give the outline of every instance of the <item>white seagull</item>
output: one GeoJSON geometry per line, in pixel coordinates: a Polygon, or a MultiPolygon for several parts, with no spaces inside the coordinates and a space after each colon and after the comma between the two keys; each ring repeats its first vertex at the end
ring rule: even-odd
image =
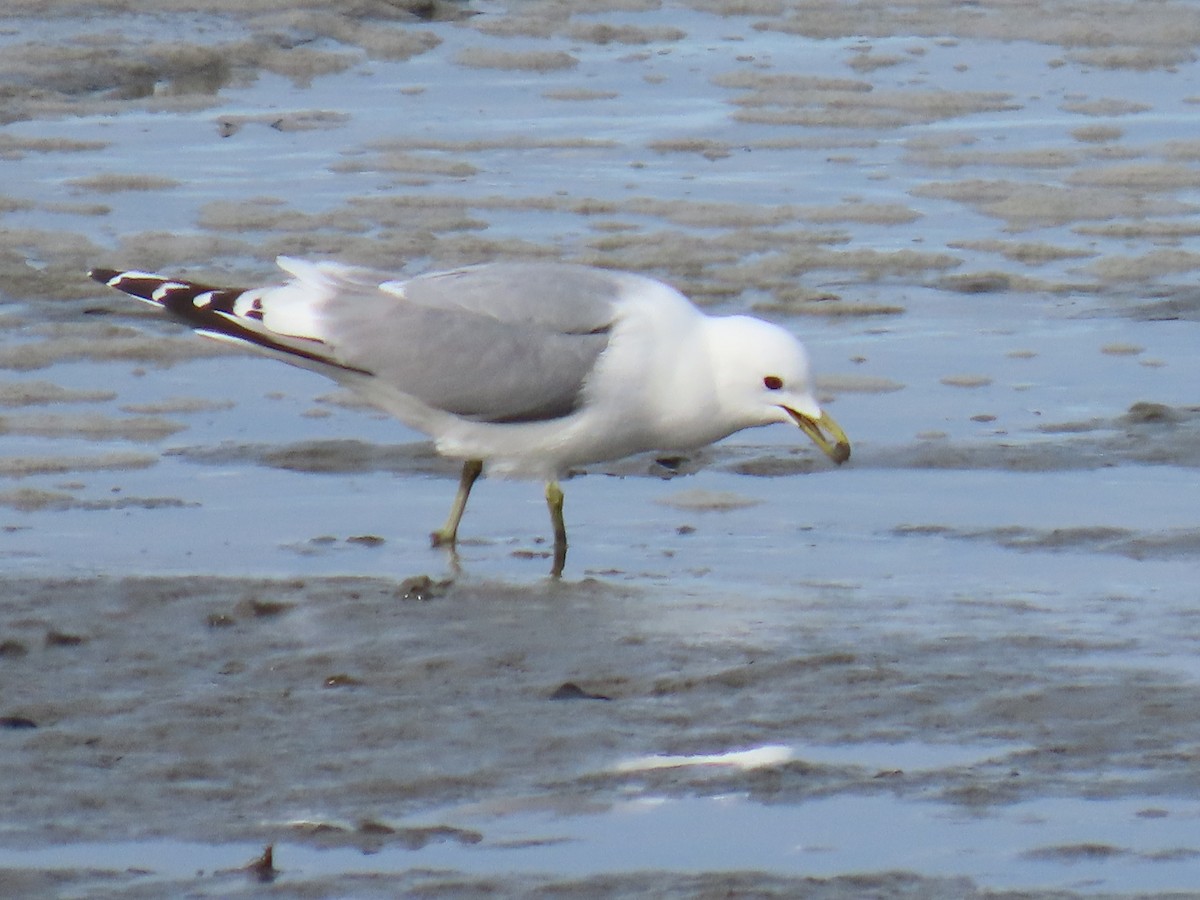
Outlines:
{"type": "Polygon", "coordinates": [[[777,423],[795,424],[839,465],[851,456],[846,434],[814,398],[807,355],[801,343],[786,330],[751,316],[706,316],[676,289],[646,276],[571,264],[534,262],[491,263],[402,279],[344,264],[280,257],[277,264],[291,277],[282,285],[245,289],[216,287],[139,271],[91,270],[92,279],[165,309],[203,335],[237,343],[328,376],[433,440],[438,453],[464,461],[459,487],[445,525],[431,534],[433,544],[453,547],[471,488],[481,473],[543,479],[555,537],[554,576],[562,574],[567,544],[559,479],[568,469],[648,451],[686,451],[705,446],[740,430],[777,423]]]}

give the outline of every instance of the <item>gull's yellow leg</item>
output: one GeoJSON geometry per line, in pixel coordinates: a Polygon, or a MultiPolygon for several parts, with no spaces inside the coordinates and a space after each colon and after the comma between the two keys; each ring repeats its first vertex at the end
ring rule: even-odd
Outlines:
{"type": "Polygon", "coordinates": [[[555,578],[561,576],[565,563],[567,548],[567,540],[563,512],[564,493],[556,480],[551,480],[546,483],[545,495],[551,518],[554,535],[554,564],[550,575],[555,578]]]}
{"type": "Polygon", "coordinates": [[[446,546],[455,547],[458,527],[464,512],[472,486],[482,473],[483,465],[482,460],[467,460],[463,466],[458,489],[445,525],[439,530],[432,532],[431,537],[432,546],[446,546]]]}

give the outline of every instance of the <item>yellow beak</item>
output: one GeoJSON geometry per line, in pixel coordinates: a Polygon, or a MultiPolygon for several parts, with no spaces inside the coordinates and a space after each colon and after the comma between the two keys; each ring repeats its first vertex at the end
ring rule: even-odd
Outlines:
{"type": "Polygon", "coordinates": [[[843,430],[829,414],[824,412],[816,419],[785,406],[783,407],[805,434],[831,459],[839,465],[847,460],[851,454],[851,445],[843,430]]]}

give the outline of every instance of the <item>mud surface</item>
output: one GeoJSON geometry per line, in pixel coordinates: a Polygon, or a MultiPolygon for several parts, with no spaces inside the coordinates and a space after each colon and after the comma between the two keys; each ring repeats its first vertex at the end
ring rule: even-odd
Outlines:
{"type": "Polygon", "coordinates": [[[180,4],[17,1],[0,12],[0,604],[0,894],[18,896],[663,896],[944,897],[1195,896],[1200,879],[1200,674],[1196,612],[1200,445],[1200,270],[1199,10],[1183,2],[794,3],[783,0],[290,4],[211,0],[180,4]],[[491,259],[558,258],[645,272],[671,281],[715,313],[751,310],[791,327],[809,343],[825,399],[854,442],[854,459],[837,471],[787,428],[751,431],[688,458],[639,457],[581,472],[564,484],[572,544],[563,581],[549,581],[548,524],[539,486],[487,480],[475,491],[456,558],[428,548],[458,474],[416,435],[312,375],[196,338],[85,278],[89,266],[130,266],[245,286],[272,278],[277,253],[346,260],[410,273],[491,259]]]}

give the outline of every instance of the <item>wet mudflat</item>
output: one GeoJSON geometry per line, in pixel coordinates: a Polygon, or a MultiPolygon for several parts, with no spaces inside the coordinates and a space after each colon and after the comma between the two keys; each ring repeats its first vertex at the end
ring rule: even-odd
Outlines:
{"type": "Polygon", "coordinates": [[[1200,15],[1190,4],[653,2],[424,4],[336,9],[207,0],[184,15],[133,2],[99,19],[91,5],[29,1],[0,17],[0,441],[0,770],[5,771],[0,893],[27,896],[436,895],[936,897],[1188,894],[1200,884],[1197,617],[1200,296],[1196,290],[1200,15]],[[801,436],[782,428],[748,432],[686,459],[620,461],[564,482],[572,545],[564,579],[552,582],[540,486],[485,480],[471,502],[457,559],[427,545],[453,494],[456,471],[416,435],[314,376],[197,339],[85,279],[90,265],[130,266],[240,285],[271,278],[277,253],[359,262],[410,273],[491,259],[560,258],[642,271],[673,282],[714,312],[756,310],[806,338],[830,406],[856,445],[853,461],[835,472],[801,436]],[[243,869],[273,844],[273,869],[243,869]]]}

